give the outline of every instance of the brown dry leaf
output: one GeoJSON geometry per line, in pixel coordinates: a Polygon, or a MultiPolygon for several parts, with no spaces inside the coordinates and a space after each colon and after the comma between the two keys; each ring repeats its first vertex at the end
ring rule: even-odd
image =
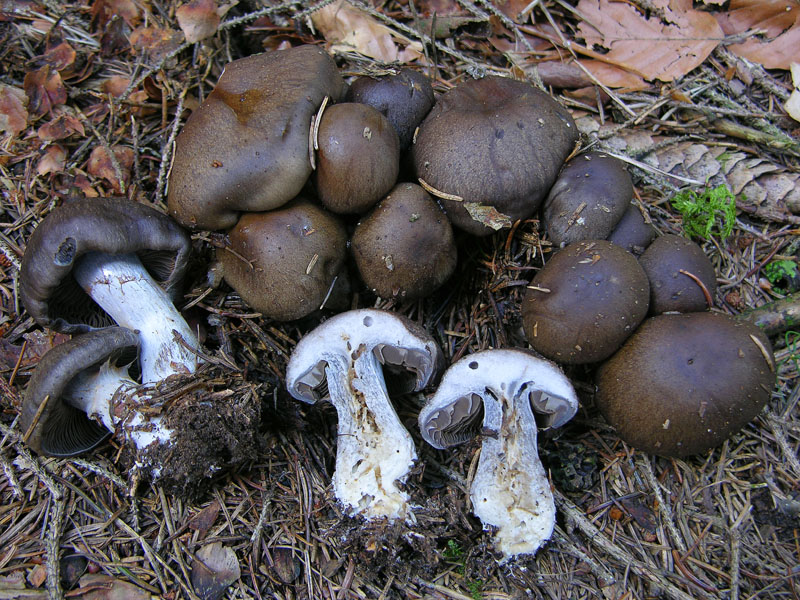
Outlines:
{"type": "Polygon", "coordinates": [[[36,565],[28,572],[27,579],[28,581],[33,587],[38,588],[42,586],[46,580],[47,576],[47,571],[44,565],[36,565]]]}
{"type": "Polygon", "coordinates": [[[50,121],[40,126],[37,132],[37,136],[43,141],[54,141],[62,139],[76,133],[83,137],[85,133],[83,124],[78,118],[71,114],[63,111],[50,121]]]}
{"type": "Polygon", "coordinates": [[[102,178],[110,183],[116,192],[120,192],[122,188],[122,183],[126,184],[130,181],[131,168],[133,164],[134,154],[132,149],[125,147],[117,147],[113,149],[117,161],[121,170],[122,182],[120,180],[115,169],[109,151],[103,146],[97,146],[91,153],[87,167],[87,171],[92,175],[98,178],[102,178]]]}
{"type": "Polygon", "coordinates": [[[70,593],[71,597],[76,597],[82,600],[151,600],[152,597],[150,593],[129,582],[115,579],[110,576],[99,574],[87,574],[80,578],[79,583],[80,589],[75,592],[70,593]]]}
{"type": "Polygon", "coordinates": [[[748,32],[763,32],[767,38],[753,37],[742,43],[728,46],[729,50],[739,56],[760,64],[769,69],[789,69],[792,62],[796,62],[800,56],[800,4],[783,0],[731,0],[728,12],[717,14],[717,19],[726,36],[748,32]]]}
{"type": "Polygon", "coordinates": [[[60,74],[49,66],[45,65],[39,69],[26,73],[23,82],[23,87],[29,100],[28,107],[30,112],[37,116],[42,116],[52,110],[53,107],[64,103],[67,98],[66,90],[63,84],[60,74]]]}
{"type": "Polygon", "coordinates": [[[183,32],[187,42],[194,43],[212,36],[215,34],[220,23],[220,14],[218,14],[218,9],[216,0],[194,0],[179,7],[176,11],[176,17],[180,28],[183,32]]]}
{"type": "Polygon", "coordinates": [[[49,65],[57,71],[62,71],[73,65],[76,57],[76,51],[66,42],[61,42],[47,50],[41,57],[44,63],[49,65]]]}
{"type": "Polygon", "coordinates": [[[60,145],[54,144],[47,148],[44,155],[38,161],[36,169],[39,177],[50,173],[58,173],[62,171],[66,162],[66,150],[60,145]]]}
{"type": "Polygon", "coordinates": [[[464,202],[463,206],[473,219],[484,225],[493,229],[496,231],[505,227],[511,227],[513,223],[509,216],[497,211],[495,207],[481,204],[476,202],[464,202]]]}
{"type": "Polygon", "coordinates": [[[28,100],[24,90],[4,84],[0,84],[0,133],[9,133],[13,136],[16,136],[26,128],[28,115],[26,107],[28,100]]]}
{"type": "Polygon", "coordinates": [[[204,534],[212,527],[221,509],[219,501],[215,499],[207,506],[194,515],[188,523],[188,527],[193,530],[198,531],[204,534]]]}
{"type": "Polygon", "coordinates": [[[201,548],[196,554],[196,560],[192,563],[191,582],[198,596],[203,600],[218,600],[223,597],[227,588],[239,578],[241,574],[238,560],[234,551],[220,542],[215,542],[201,548]]]}
{"type": "Polygon", "coordinates": [[[356,52],[384,63],[413,61],[421,56],[421,45],[406,39],[401,40],[408,44],[404,50],[399,50],[393,39],[393,31],[383,25],[371,16],[343,0],[339,0],[311,14],[312,23],[331,45],[330,50],[335,53],[356,52]]]}
{"type": "Polygon", "coordinates": [[[155,62],[159,61],[162,57],[180,46],[181,40],[181,34],[175,30],[156,27],[139,27],[130,34],[129,41],[136,51],[146,51],[150,59],[155,62]]]}
{"type": "Polygon", "coordinates": [[[800,122],[800,63],[793,62],[790,69],[792,77],[794,88],[789,98],[784,105],[784,108],[789,115],[795,120],[800,122]]]}
{"type": "Polygon", "coordinates": [[[95,0],[92,4],[90,13],[93,21],[98,29],[104,29],[107,23],[115,16],[122,18],[130,27],[135,27],[140,21],[140,11],[135,0],[95,0]]]}
{"type": "MultiPolygon", "coordinates": [[[[647,18],[630,3],[611,0],[580,0],[577,9],[583,19],[578,28],[588,47],[598,45],[608,49],[608,53],[594,58],[619,66],[648,80],[672,81],[684,75],[702,63],[723,38],[723,32],[712,15],[692,9],[692,0],[654,0],[653,5],[661,9],[666,23],[656,16],[647,18]]],[[[613,85],[604,81],[600,75],[595,74],[605,85],[613,85]]]]}

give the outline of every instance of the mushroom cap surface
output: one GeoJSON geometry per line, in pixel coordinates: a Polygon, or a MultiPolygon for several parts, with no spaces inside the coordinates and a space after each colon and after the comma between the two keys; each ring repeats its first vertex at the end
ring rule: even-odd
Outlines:
{"type": "Polygon", "coordinates": [[[683,271],[692,274],[700,280],[714,299],[716,288],[716,273],[713,265],[700,246],[688,239],[678,235],[668,234],[655,239],[640,257],[639,262],[649,278],[651,291],[650,308],[651,314],[659,314],[670,311],[683,312],[703,311],[709,308],[707,300],[700,285],[683,271]]]}
{"type": "Polygon", "coordinates": [[[352,251],[362,279],[368,287],[384,298],[397,297],[405,299],[424,297],[439,287],[452,275],[457,263],[457,253],[451,224],[437,204],[420,186],[412,183],[402,183],[395,186],[392,190],[356,227],[352,237],[352,251]]]}
{"type": "Polygon", "coordinates": [[[130,330],[119,327],[108,327],[83,334],[54,347],[42,356],[27,386],[20,416],[20,429],[26,433],[36,421],[26,443],[37,453],[54,456],[71,456],[93,449],[112,433],[101,424],[90,418],[81,410],[65,402],[62,396],[72,380],[82,371],[99,368],[103,363],[135,352],[138,348],[138,336],[130,330]],[[47,400],[43,410],[41,404],[47,400]]]}
{"type": "Polygon", "coordinates": [[[492,207],[512,221],[530,216],[537,210],[556,178],[561,166],[575,146],[579,133],[570,114],[550,96],[527,83],[496,76],[487,76],[482,79],[465,81],[440,97],[421,125],[412,149],[417,176],[439,192],[460,197],[461,201],[442,198],[442,203],[450,220],[455,226],[476,235],[488,235],[494,230],[472,217],[468,209],[483,206],[492,207]]]}
{"type": "Polygon", "coordinates": [[[168,202],[170,214],[186,227],[212,230],[233,227],[240,211],[264,211],[278,207],[297,196],[311,174],[308,145],[311,121],[326,95],[336,102],[345,93],[345,85],[330,55],[315,46],[305,45],[285,50],[268,52],[236,60],[226,66],[216,86],[203,103],[190,116],[176,140],[174,159],[169,179],[168,202]]]}
{"type": "Polygon", "coordinates": [[[397,132],[385,116],[369,105],[354,103],[343,103],[326,108],[321,118],[318,133],[318,146],[316,178],[317,190],[321,204],[335,213],[361,213],[369,209],[394,186],[398,178],[400,155],[397,132]]]}
{"type": "Polygon", "coordinates": [[[27,311],[40,325],[65,333],[78,333],[113,324],[112,320],[80,287],[71,274],[73,268],[83,255],[93,252],[112,254],[136,253],[145,267],[170,296],[176,298],[187,267],[192,245],[188,234],[169,217],[148,206],[123,198],[81,198],[61,204],[45,217],[29,238],[20,268],[20,296],[27,311]]]}
{"type": "Polygon", "coordinates": [[[408,149],[412,142],[414,131],[431,109],[435,99],[430,80],[423,74],[409,68],[401,68],[398,73],[376,77],[366,75],[358,77],[351,83],[346,96],[347,102],[356,102],[372,106],[387,118],[398,133],[401,150],[408,149]]]}
{"type": "Polygon", "coordinates": [[[228,235],[230,241],[229,250],[223,249],[216,251],[222,265],[224,279],[252,308],[270,318],[285,321],[301,318],[320,308],[345,261],[347,237],[344,227],[336,217],[315,204],[301,198],[273,211],[243,214],[228,235]]]}
{"type": "Polygon", "coordinates": [[[722,314],[707,312],[659,315],[646,320],[617,353],[602,365],[597,374],[597,404],[606,419],[627,443],[643,451],[669,457],[677,457],[701,453],[718,445],[753,419],[767,402],[775,382],[774,361],[769,341],[758,327],[722,314]]]}
{"type": "Polygon", "coordinates": [[[649,283],[646,275],[633,255],[616,245],[604,240],[578,242],[558,251],[534,277],[522,302],[523,325],[527,340],[535,350],[550,359],[561,363],[582,364],[604,360],[619,348],[646,316],[649,302],[649,283]]]}
{"type": "Polygon", "coordinates": [[[624,214],[606,239],[622,247],[637,256],[642,254],[655,238],[657,232],[650,222],[645,220],[645,214],[636,204],[629,204],[624,214]]]}
{"type": "Polygon", "coordinates": [[[631,179],[622,161],[603,153],[591,152],[574,157],[565,164],[544,202],[543,209],[543,224],[551,241],[555,244],[561,246],[588,239],[606,239],[623,216],[633,197],[633,187],[631,179]]]}

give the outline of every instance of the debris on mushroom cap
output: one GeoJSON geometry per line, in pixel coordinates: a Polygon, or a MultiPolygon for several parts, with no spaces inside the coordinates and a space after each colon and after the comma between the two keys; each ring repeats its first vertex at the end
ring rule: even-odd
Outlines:
{"type": "Polygon", "coordinates": [[[234,226],[240,211],[264,211],[278,207],[297,196],[313,171],[307,154],[311,120],[327,95],[337,102],[345,93],[345,85],[331,57],[316,46],[307,45],[247,57],[228,63],[213,91],[188,120],[176,140],[174,160],[169,178],[168,201],[170,213],[184,226],[203,229],[222,229],[234,226]]]}
{"type": "Polygon", "coordinates": [[[604,240],[578,242],[558,251],[534,277],[522,302],[523,324],[527,340],[536,351],[560,363],[583,364],[604,360],[621,346],[647,314],[650,293],[648,279],[635,257],[621,247],[604,240]]]}
{"type": "Polygon", "coordinates": [[[285,321],[301,318],[320,308],[343,268],[346,257],[347,234],[344,227],[336,216],[302,198],[273,211],[243,214],[236,225],[228,234],[230,245],[217,251],[225,281],[238,292],[244,301],[267,317],[285,321]]]}
{"type": "Polygon", "coordinates": [[[419,414],[419,426],[424,439],[436,448],[445,448],[466,441],[480,430],[484,433],[480,456],[470,492],[473,511],[487,527],[498,527],[494,540],[505,561],[523,554],[533,554],[551,536],[555,522],[555,505],[548,478],[538,457],[537,434],[539,428],[560,427],[574,416],[579,405],[572,384],[556,365],[529,352],[518,349],[496,349],[476,353],[462,358],[446,371],[436,391],[419,414]]]}
{"type": "Polygon", "coordinates": [[[434,200],[418,185],[411,183],[400,183],[366,216],[357,225],[352,236],[352,251],[362,279],[367,286],[381,297],[409,299],[425,297],[441,286],[454,272],[457,262],[457,253],[451,224],[434,200]]]}
{"type": "Polygon", "coordinates": [[[327,398],[335,405],[338,416],[336,469],[332,479],[334,493],[349,515],[360,515],[367,519],[385,518],[415,520],[407,501],[409,495],[400,488],[417,456],[411,437],[400,421],[387,392],[384,369],[409,371],[410,390],[420,391],[436,376],[443,361],[439,346],[421,327],[397,314],[374,309],[360,309],[341,313],[327,320],[302,338],[293,351],[287,367],[286,381],[289,394],[309,404],[327,398]]]}
{"type": "Polygon", "coordinates": [[[650,280],[650,314],[659,314],[672,311],[681,312],[703,311],[713,306],[713,300],[716,289],[716,272],[714,266],[701,247],[691,240],[678,235],[668,234],[655,239],[640,257],[639,262],[650,280]]]}
{"type": "Polygon", "coordinates": [[[527,83],[496,76],[487,76],[482,79],[465,81],[439,98],[421,125],[412,149],[417,176],[438,194],[450,220],[455,226],[477,235],[487,235],[495,231],[472,217],[465,204],[485,205],[506,216],[508,223],[530,216],[536,211],[555,180],[561,166],[573,149],[578,139],[577,129],[569,113],[550,96],[527,83]]]}
{"type": "Polygon", "coordinates": [[[388,119],[398,133],[401,151],[408,149],[412,142],[414,131],[431,109],[435,101],[433,89],[430,80],[424,75],[409,68],[401,68],[398,73],[376,77],[365,75],[357,78],[351,83],[346,96],[346,101],[367,104],[375,108],[388,119]]]}
{"type": "Polygon", "coordinates": [[[365,212],[370,208],[395,185],[399,171],[400,151],[397,133],[387,118],[370,105],[354,103],[342,103],[326,109],[321,118],[318,133],[318,146],[316,176],[316,184],[320,202],[327,208],[336,213],[349,214],[365,212]]]}
{"type": "Polygon", "coordinates": [[[107,327],[76,337],[52,348],[42,356],[27,386],[20,416],[20,429],[27,434],[27,444],[38,453],[54,456],[72,456],[92,449],[108,437],[113,430],[110,408],[112,396],[119,387],[128,383],[134,385],[123,365],[135,358],[139,339],[133,331],[119,327],[107,327]],[[85,378],[100,390],[74,390],[76,379],[85,378]],[[105,399],[106,406],[98,406],[105,399]],[[97,380],[106,378],[104,384],[97,380]]]}
{"type": "Polygon", "coordinates": [[[603,153],[589,152],[575,157],[565,164],[544,202],[542,214],[542,222],[551,241],[558,246],[564,246],[578,241],[590,239],[606,239],[623,216],[633,196],[633,187],[631,179],[622,161],[603,153]]]}
{"type": "Polygon", "coordinates": [[[677,457],[701,453],[718,445],[753,419],[768,401],[776,379],[774,359],[769,341],[757,326],[725,315],[709,312],[665,314],[647,319],[620,350],[600,367],[597,376],[597,404],[606,419],[626,442],[640,450],[668,457],[677,457]]]}

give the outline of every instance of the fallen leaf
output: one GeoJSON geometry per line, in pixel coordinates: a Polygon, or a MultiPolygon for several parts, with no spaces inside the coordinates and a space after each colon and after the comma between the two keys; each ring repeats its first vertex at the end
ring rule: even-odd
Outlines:
{"type": "Polygon", "coordinates": [[[44,155],[38,161],[36,169],[39,176],[43,176],[50,173],[60,173],[64,168],[66,160],[66,151],[62,146],[55,144],[47,147],[44,155]]]}
{"type": "Polygon", "coordinates": [[[292,584],[300,575],[302,570],[300,561],[295,558],[292,548],[278,547],[272,550],[273,569],[278,579],[285,584],[292,584]]]}
{"type": "MultiPolygon", "coordinates": [[[[592,58],[621,67],[646,79],[670,82],[684,75],[702,63],[719,43],[723,36],[722,30],[712,15],[693,9],[691,0],[653,0],[652,4],[659,9],[664,19],[654,15],[648,18],[630,3],[611,0],[580,0],[577,9],[582,18],[578,29],[588,48],[599,46],[609,50],[606,54],[595,53],[592,58]]],[[[605,85],[612,85],[602,80],[601,75],[596,75],[605,85]]]]}
{"type": "Polygon", "coordinates": [[[196,554],[191,573],[191,581],[197,595],[203,600],[218,600],[223,597],[227,588],[239,578],[241,574],[237,558],[233,550],[219,542],[215,542],[202,547],[196,554]]]}
{"type": "Polygon", "coordinates": [[[38,588],[42,586],[46,580],[47,576],[46,568],[42,565],[36,565],[28,572],[27,579],[31,586],[38,588]]]}
{"type": "Polygon", "coordinates": [[[84,137],[85,131],[82,122],[75,116],[67,112],[61,112],[57,116],[41,126],[37,131],[37,136],[43,141],[54,141],[62,139],[76,133],[84,137]]]}
{"type": "Polygon", "coordinates": [[[135,27],[140,21],[140,11],[134,0],[95,0],[92,4],[90,13],[92,17],[92,21],[98,30],[102,30],[116,16],[121,18],[131,27],[135,27]]]}
{"type": "Polygon", "coordinates": [[[25,600],[44,599],[48,597],[48,593],[46,590],[26,589],[24,575],[22,571],[15,571],[7,576],[0,576],[0,599],[5,600],[25,600]]]}
{"type": "Polygon", "coordinates": [[[800,5],[796,2],[787,2],[783,0],[731,0],[728,11],[717,13],[717,19],[725,35],[734,35],[749,32],[764,32],[764,37],[752,37],[740,44],[734,44],[727,47],[733,53],[770,69],[789,69],[792,62],[797,60],[800,47],[800,5]]]}
{"type": "Polygon", "coordinates": [[[793,62],[790,69],[793,81],[794,89],[784,106],[787,113],[796,121],[800,121],[800,63],[793,62]]]}
{"type": "Polygon", "coordinates": [[[116,192],[121,192],[123,184],[127,184],[130,179],[130,173],[134,158],[134,154],[132,149],[125,147],[116,147],[113,149],[114,155],[120,168],[120,174],[118,174],[115,168],[109,152],[104,146],[97,146],[91,153],[87,167],[87,171],[93,176],[104,179],[110,183],[116,192]],[[120,181],[119,175],[122,175],[122,181],[120,181]]]}
{"type": "Polygon", "coordinates": [[[48,65],[45,65],[39,69],[26,73],[23,80],[23,88],[29,100],[28,107],[29,111],[37,116],[42,116],[51,111],[54,107],[66,102],[67,96],[60,74],[48,65]]]}
{"type": "Polygon", "coordinates": [[[335,53],[356,52],[385,63],[398,61],[409,62],[421,56],[421,45],[406,39],[401,40],[408,44],[404,51],[399,50],[393,39],[394,32],[360,9],[349,4],[344,0],[339,0],[316,11],[311,15],[312,23],[331,45],[331,51],[335,53]]]}
{"type": "Polygon", "coordinates": [[[480,223],[493,229],[496,231],[504,227],[511,227],[512,222],[510,217],[497,211],[495,207],[473,202],[464,202],[463,205],[472,218],[480,223]]]}
{"type": "Polygon", "coordinates": [[[26,128],[27,124],[28,113],[26,107],[28,100],[24,90],[4,84],[0,84],[0,132],[7,132],[14,136],[16,136],[26,128]]]}
{"type": "Polygon", "coordinates": [[[180,28],[183,32],[187,42],[194,43],[212,36],[215,34],[220,23],[220,16],[217,11],[217,4],[216,0],[192,0],[192,1],[179,7],[176,11],[176,17],[180,28]]]}
{"type": "Polygon", "coordinates": [[[76,51],[66,42],[62,42],[50,48],[40,57],[43,62],[57,71],[63,71],[74,64],[76,56],[76,51]]]}
{"type": "Polygon", "coordinates": [[[126,581],[116,579],[110,576],[99,574],[87,574],[80,578],[79,583],[80,587],[76,596],[84,600],[151,600],[151,594],[135,585],[126,581]]]}
{"type": "Polygon", "coordinates": [[[188,527],[193,530],[198,531],[204,534],[212,527],[221,509],[220,503],[216,500],[214,500],[207,506],[194,515],[188,523],[188,527]]]}
{"type": "Polygon", "coordinates": [[[140,27],[134,30],[130,35],[129,41],[135,50],[146,52],[150,61],[157,62],[166,55],[180,46],[182,36],[177,30],[155,27],[140,27]]]}

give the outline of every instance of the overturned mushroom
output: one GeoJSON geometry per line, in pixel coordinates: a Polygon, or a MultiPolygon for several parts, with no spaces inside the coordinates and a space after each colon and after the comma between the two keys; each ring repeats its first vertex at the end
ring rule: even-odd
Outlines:
{"type": "Polygon", "coordinates": [[[412,439],[400,421],[388,395],[383,368],[406,372],[411,377],[410,390],[422,390],[436,374],[442,362],[441,352],[434,340],[416,324],[396,314],[373,309],[362,309],[341,313],[327,320],[300,340],[293,352],[287,367],[287,389],[294,398],[310,403],[329,398],[336,408],[338,416],[337,454],[333,485],[335,495],[349,514],[367,518],[414,519],[408,507],[408,496],[397,484],[403,482],[417,456],[412,439]]]}
{"type": "Polygon", "coordinates": [[[571,419],[577,411],[578,401],[572,385],[556,365],[529,352],[517,349],[495,349],[472,354],[453,364],[446,372],[436,392],[419,414],[419,424],[423,438],[436,448],[444,448],[466,441],[480,430],[483,436],[480,458],[470,492],[474,512],[486,527],[497,527],[495,542],[505,561],[522,554],[532,554],[551,536],[555,522],[555,507],[549,481],[538,457],[537,430],[559,427],[571,419]]]}
{"type": "Polygon", "coordinates": [[[142,383],[154,383],[174,374],[195,372],[198,359],[193,349],[199,346],[196,336],[174,305],[173,300],[186,269],[191,246],[189,236],[168,217],[149,207],[123,198],[83,198],[58,206],[39,225],[29,239],[22,262],[20,276],[20,296],[29,314],[41,325],[66,333],[78,333],[115,323],[139,333],[141,347],[142,383]]]}

